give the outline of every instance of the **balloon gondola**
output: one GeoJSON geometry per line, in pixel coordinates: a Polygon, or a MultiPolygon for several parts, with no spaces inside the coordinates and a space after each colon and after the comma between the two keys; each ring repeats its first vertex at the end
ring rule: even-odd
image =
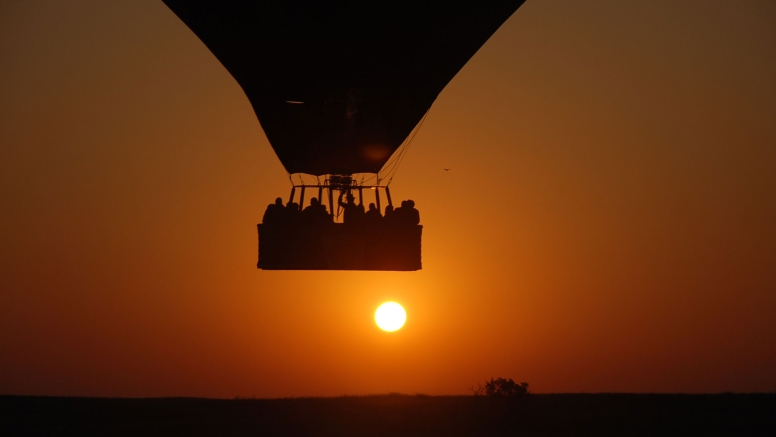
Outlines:
{"type": "Polygon", "coordinates": [[[443,0],[421,1],[379,0],[364,2],[311,0],[295,1],[163,0],[166,5],[197,35],[239,83],[247,96],[270,143],[289,175],[315,175],[317,183],[293,182],[289,202],[269,206],[259,230],[259,268],[273,270],[387,270],[408,271],[421,269],[421,227],[415,208],[405,203],[394,209],[388,186],[413,133],[443,88],[524,0],[511,0],[495,2],[443,0]],[[373,192],[377,216],[364,210],[364,192],[373,192]],[[305,195],[311,190],[318,195],[305,207],[305,195]],[[390,214],[382,212],[381,191],[390,214]]]}

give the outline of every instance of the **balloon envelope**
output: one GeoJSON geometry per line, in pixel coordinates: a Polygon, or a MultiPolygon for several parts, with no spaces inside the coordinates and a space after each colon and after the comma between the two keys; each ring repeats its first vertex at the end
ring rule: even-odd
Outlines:
{"type": "Polygon", "coordinates": [[[163,0],[167,5],[205,44],[233,76],[245,91],[274,150],[288,173],[328,174],[377,173],[426,113],[444,87],[524,0],[486,1],[433,0],[429,1],[295,1],[163,0]]]}

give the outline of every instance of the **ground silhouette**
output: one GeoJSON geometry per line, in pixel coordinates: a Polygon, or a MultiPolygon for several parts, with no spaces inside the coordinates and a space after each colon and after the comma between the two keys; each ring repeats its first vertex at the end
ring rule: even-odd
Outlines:
{"type": "Polygon", "coordinates": [[[71,435],[123,436],[128,435],[160,436],[179,435],[196,436],[229,435],[296,436],[387,436],[582,435],[776,435],[776,394],[726,394],[704,395],[642,394],[534,394],[517,400],[504,397],[394,395],[324,398],[262,399],[239,399],[229,400],[186,398],[137,399],[0,396],[0,436],[71,435]]]}

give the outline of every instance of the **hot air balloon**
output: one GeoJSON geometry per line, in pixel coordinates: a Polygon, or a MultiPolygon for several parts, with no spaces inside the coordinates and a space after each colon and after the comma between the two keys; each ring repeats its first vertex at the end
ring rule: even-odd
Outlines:
{"type": "Polygon", "coordinates": [[[165,4],[198,36],[243,88],[270,143],[289,175],[303,174],[317,176],[317,184],[293,183],[288,206],[278,205],[270,221],[259,225],[259,268],[291,270],[420,270],[422,226],[404,212],[405,219],[348,223],[347,210],[363,208],[364,192],[373,193],[379,216],[382,190],[389,210],[394,210],[389,185],[414,133],[440,92],[483,44],[525,0],[489,2],[467,0],[373,1],[290,0],[282,1],[164,0],[165,4]],[[317,219],[305,220],[301,211],[289,211],[299,194],[299,210],[305,205],[305,192],[317,191],[317,219]],[[338,223],[336,211],[345,204],[344,223],[338,223]],[[320,220],[325,195],[329,219],[320,220]],[[359,204],[341,201],[343,197],[357,199],[359,204]]]}

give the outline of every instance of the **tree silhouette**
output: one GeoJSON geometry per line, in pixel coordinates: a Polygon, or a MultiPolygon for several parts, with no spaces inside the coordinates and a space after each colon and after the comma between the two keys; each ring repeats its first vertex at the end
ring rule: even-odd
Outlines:
{"type": "Polygon", "coordinates": [[[471,390],[475,396],[481,396],[486,395],[490,397],[513,397],[524,396],[530,393],[528,389],[529,385],[527,382],[517,383],[512,379],[507,379],[499,377],[495,379],[491,377],[490,381],[485,381],[484,387],[480,384],[476,387],[471,388],[471,390]]]}

